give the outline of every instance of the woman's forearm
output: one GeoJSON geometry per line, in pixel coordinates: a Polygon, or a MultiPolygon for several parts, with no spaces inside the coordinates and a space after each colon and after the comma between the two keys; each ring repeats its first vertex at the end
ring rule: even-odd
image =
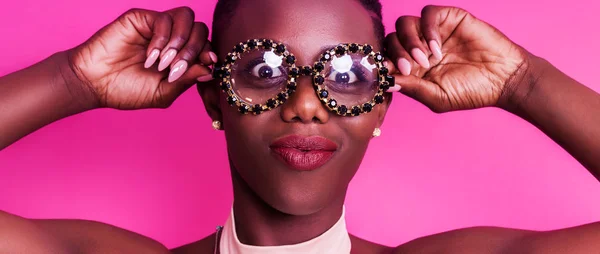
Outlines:
{"type": "Polygon", "coordinates": [[[94,108],[95,104],[93,93],[80,84],[69,65],[67,52],[59,52],[42,61],[22,70],[0,77],[0,150],[32,132],[54,121],[94,108]]]}
{"type": "Polygon", "coordinates": [[[531,82],[531,86],[525,85],[523,90],[515,92],[514,107],[508,110],[520,116],[535,125],[566,150],[593,174],[600,181],[600,95],[594,91],[566,75],[543,59],[535,58],[531,63],[531,72],[522,82],[531,82]]]}

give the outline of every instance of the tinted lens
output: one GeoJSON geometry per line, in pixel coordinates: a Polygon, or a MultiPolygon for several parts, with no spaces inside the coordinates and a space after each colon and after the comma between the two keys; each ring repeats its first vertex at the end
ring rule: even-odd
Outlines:
{"type": "Polygon", "coordinates": [[[322,73],[325,79],[324,86],[329,91],[329,95],[339,103],[348,106],[357,105],[361,105],[372,100],[378,90],[378,75],[377,66],[374,60],[362,54],[347,54],[339,57],[333,56],[332,60],[327,63],[322,73]]]}
{"type": "Polygon", "coordinates": [[[285,59],[271,50],[257,49],[241,54],[240,56],[232,66],[231,77],[231,83],[234,93],[243,101],[249,104],[263,104],[269,99],[274,97],[286,87],[288,78],[288,70],[289,66],[285,63],[285,59]]]}

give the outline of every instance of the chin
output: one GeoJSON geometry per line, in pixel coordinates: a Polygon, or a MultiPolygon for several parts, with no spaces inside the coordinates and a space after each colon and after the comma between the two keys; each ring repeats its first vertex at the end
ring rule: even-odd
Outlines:
{"type": "Polygon", "coordinates": [[[313,214],[318,212],[332,202],[327,195],[323,195],[324,192],[315,190],[308,190],[301,188],[290,188],[288,187],[282,190],[278,190],[271,194],[276,194],[274,195],[269,195],[263,200],[273,208],[281,213],[298,216],[308,215],[313,214]]]}

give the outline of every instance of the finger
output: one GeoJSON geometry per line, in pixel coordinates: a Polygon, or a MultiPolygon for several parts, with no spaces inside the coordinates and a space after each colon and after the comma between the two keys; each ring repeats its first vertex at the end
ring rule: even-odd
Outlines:
{"type": "Polygon", "coordinates": [[[417,63],[424,68],[429,69],[430,65],[428,57],[430,51],[428,49],[421,41],[420,23],[420,18],[412,16],[401,16],[396,22],[396,34],[399,40],[402,45],[417,63]]]}
{"type": "Polygon", "coordinates": [[[188,7],[182,7],[170,10],[164,12],[171,16],[172,22],[172,26],[169,41],[166,46],[162,50],[158,70],[161,71],[165,69],[171,64],[178,53],[182,48],[189,40],[194,23],[195,16],[193,11],[188,7]]]}
{"type": "Polygon", "coordinates": [[[207,40],[208,28],[204,23],[200,22],[195,22],[190,35],[190,38],[177,55],[172,62],[173,62],[169,76],[168,81],[172,82],[180,78],[186,71],[188,66],[192,65],[197,63],[200,53],[204,47],[207,40]]]}
{"type": "Polygon", "coordinates": [[[218,59],[217,55],[212,51],[212,47],[210,41],[206,41],[206,42],[202,51],[199,57],[200,63],[206,66],[209,66],[217,63],[218,59]]]}
{"type": "Polygon", "coordinates": [[[443,41],[441,37],[439,28],[443,18],[441,14],[445,13],[442,11],[444,7],[436,6],[432,5],[428,5],[422,9],[421,16],[421,31],[425,39],[428,43],[429,49],[437,59],[441,60],[443,58],[442,47],[443,41]]]}
{"type": "Polygon", "coordinates": [[[156,61],[160,55],[161,50],[165,47],[169,40],[171,32],[172,22],[171,17],[167,14],[146,10],[136,9],[132,11],[142,15],[142,20],[140,20],[139,25],[136,25],[136,29],[145,37],[150,38],[150,42],[148,46],[146,54],[147,58],[144,65],[145,69],[151,67],[156,61]]]}
{"type": "Polygon", "coordinates": [[[386,36],[385,40],[386,50],[386,54],[395,65],[398,69],[399,72],[403,75],[410,75],[412,70],[416,69],[418,67],[416,63],[409,54],[400,43],[396,34],[397,33],[391,33],[386,36]]]}
{"type": "Polygon", "coordinates": [[[435,39],[442,45],[444,41],[448,39],[454,32],[459,25],[464,22],[467,23],[471,22],[474,17],[469,13],[463,9],[455,7],[428,5],[422,11],[422,24],[424,24],[422,28],[423,34],[428,40],[435,39]]]}
{"type": "MultiPolygon", "coordinates": [[[[396,86],[400,86],[396,89],[402,93],[422,103],[428,107],[435,112],[442,112],[445,110],[445,106],[440,102],[444,101],[440,99],[443,93],[444,94],[440,87],[432,82],[425,80],[413,75],[409,76],[394,75],[396,80],[396,86]]],[[[387,91],[394,91],[394,88],[391,88],[387,91]]]]}
{"type": "Polygon", "coordinates": [[[393,63],[391,59],[385,59],[383,62],[384,68],[385,66],[388,70],[388,72],[390,75],[394,74],[398,74],[398,70],[397,69],[393,63]]]}
{"type": "Polygon", "coordinates": [[[196,83],[199,76],[203,76],[210,75],[211,71],[208,67],[198,64],[193,64],[189,69],[182,77],[172,83],[164,80],[159,84],[158,91],[159,95],[157,99],[158,99],[158,106],[165,108],[170,106],[175,99],[196,83]]]}

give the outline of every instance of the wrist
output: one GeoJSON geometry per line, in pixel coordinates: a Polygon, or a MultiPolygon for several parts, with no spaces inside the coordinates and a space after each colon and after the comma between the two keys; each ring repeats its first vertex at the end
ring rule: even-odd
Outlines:
{"type": "Polygon", "coordinates": [[[526,53],[527,55],[520,67],[509,79],[506,83],[498,102],[497,106],[511,113],[519,115],[525,105],[535,91],[540,86],[543,81],[543,78],[552,67],[552,65],[544,59],[529,53],[526,53]]]}
{"type": "Polygon", "coordinates": [[[87,82],[81,78],[77,71],[77,67],[72,64],[70,51],[64,51],[53,54],[49,59],[56,68],[56,74],[57,76],[54,80],[54,85],[62,86],[68,90],[72,101],[72,102],[82,107],[82,111],[94,109],[100,106],[99,100],[95,92],[87,82]]]}

